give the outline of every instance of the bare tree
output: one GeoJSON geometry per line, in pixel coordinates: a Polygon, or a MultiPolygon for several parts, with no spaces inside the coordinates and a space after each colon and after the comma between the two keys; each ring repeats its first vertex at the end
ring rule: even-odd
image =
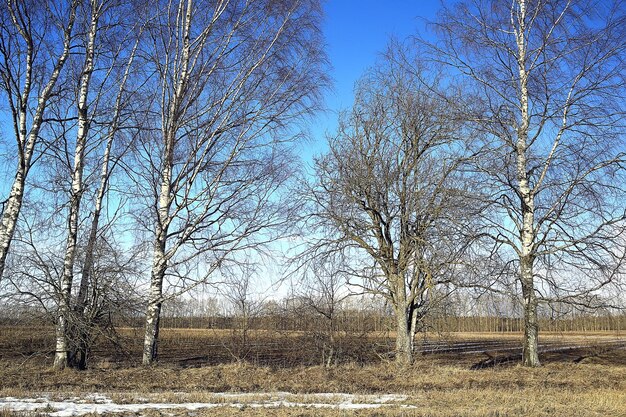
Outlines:
{"type": "Polygon", "coordinates": [[[260,316],[263,308],[263,301],[259,294],[255,292],[255,282],[254,278],[256,273],[252,267],[247,265],[243,265],[227,274],[222,285],[220,285],[220,291],[229,308],[229,315],[232,320],[231,335],[229,343],[226,347],[235,360],[240,361],[244,360],[249,356],[251,349],[250,331],[253,330],[254,320],[260,316]]]}
{"type": "Polygon", "coordinates": [[[81,316],[87,306],[90,277],[102,206],[111,173],[110,165],[113,140],[120,135],[120,118],[125,109],[124,102],[129,96],[128,79],[136,48],[132,48],[137,22],[126,18],[124,26],[119,20],[120,16],[131,14],[118,3],[110,0],[91,0],[80,4],[77,10],[76,28],[78,41],[73,48],[69,74],[66,78],[68,87],[76,84],[75,91],[60,100],[55,106],[58,114],[49,132],[58,132],[59,139],[50,145],[52,159],[69,177],[67,204],[67,230],[58,304],[59,308],[56,333],[56,350],[54,367],[62,370],[67,364],[85,367],[85,355],[77,352],[78,347],[69,345],[70,339],[85,341],[89,339],[85,333],[89,325],[81,316]],[[93,197],[94,211],[86,245],[83,271],[75,305],[72,305],[72,289],[74,281],[76,259],[79,246],[79,225],[85,216],[81,209],[88,183],[90,171],[100,172],[98,190],[93,197]],[[102,159],[93,167],[85,167],[90,159],[102,159]],[[79,356],[84,358],[77,363],[69,360],[79,356]],[[75,334],[70,336],[70,326],[75,334]],[[109,92],[117,90],[117,94],[109,92]]]}
{"type": "MultiPolygon", "coordinates": [[[[57,207],[44,207],[29,199],[23,207],[24,211],[15,235],[13,250],[7,268],[7,275],[4,281],[3,302],[10,304],[23,304],[40,309],[45,312],[46,323],[56,324],[58,320],[59,301],[64,293],[61,288],[65,237],[63,224],[54,223],[58,213],[57,207]]],[[[66,336],[68,345],[72,350],[79,346],[81,355],[75,357],[76,365],[82,367],[86,366],[90,350],[96,340],[104,338],[117,343],[117,339],[113,321],[138,313],[137,279],[140,275],[137,269],[138,263],[135,255],[124,249],[115,236],[121,236],[121,228],[113,226],[115,222],[108,219],[109,224],[106,230],[101,230],[95,250],[89,289],[86,295],[85,310],[80,314],[70,314],[68,322],[70,332],[66,336]]],[[[83,256],[77,258],[77,268],[82,266],[83,256]]]]}
{"type": "Polygon", "coordinates": [[[15,154],[15,176],[7,198],[2,203],[0,229],[0,280],[3,275],[7,256],[15,231],[25,192],[26,179],[34,162],[38,159],[36,154],[42,128],[45,123],[45,112],[70,53],[71,46],[75,35],[73,31],[79,0],[61,1],[21,1],[7,0],[0,5],[0,86],[6,98],[6,104],[10,111],[12,127],[16,145],[15,154]]]}
{"type": "Polygon", "coordinates": [[[61,280],[61,295],[56,332],[56,347],[54,365],[54,369],[62,369],[67,365],[69,348],[67,335],[71,309],[71,295],[78,236],[79,212],[84,188],[83,177],[85,161],[85,152],[91,119],[88,104],[91,80],[95,65],[96,43],[96,38],[99,28],[99,23],[104,7],[102,3],[94,0],[90,2],[86,20],[86,38],[83,67],[80,72],[77,105],[77,126],[73,167],[71,174],[71,187],[68,212],[68,233],[61,280]]]}
{"type": "Polygon", "coordinates": [[[315,239],[306,256],[313,259],[342,252],[344,260],[338,265],[351,279],[350,284],[385,297],[394,310],[396,321],[396,360],[403,364],[412,362],[413,338],[416,327],[429,302],[429,292],[434,286],[451,280],[454,263],[464,248],[461,231],[466,214],[459,165],[464,156],[464,145],[459,139],[461,125],[457,123],[448,103],[453,101],[453,92],[445,90],[433,75],[426,72],[416,56],[408,53],[403,45],[393,44],[384,59],[358,83],[354,107],[341,118],[337,134],[329,139],[329,152],[315,161],[315,185],[308,191],[313,202],[311,218],[315,239]]]}
{"type": "MultiPolygon", "coordinates": [[[[110,224],[101,225],[105,201],[105,197],[109,195],[110,185],[113,172],[132,145],[134,134],[130,133],[130,138],[124,141],[118,152],[114,152],[113,145],[120,141],[119,136],[123,130],[130,130],[123,121],[125,113],[133,110],[126,105],[130,100],[137,99],[135,92],[128,84],[129,78],[133,71],[133,64],[135,60],[135,54],[139,39],[137,39],[133,48],[123,60],[124,64],[120,77],[116,80],[119,84],[118,90],[111,107],[104,106],[110,117],[102,135],[104,146],[99,162],[99,173],[95,195],[92,202],[91,218],[84,250],[84,257],[80,271],[81,278],[74,307],[74,313],[83,324],[78,331],[84,333],[78,337],[79,343],[71,354],[71,358],[76,366],[81,369],[85,369],[88,345],[82,342],[89,340],[89,324],[94,320],[89,320],[88,317],[93,317],[93,311],[99,311],[96,304],[90,303],[89,296],[101,281],[93,276],[99,270],[95,267],[97,260],[98,242],[110,224]],[[91,313],[85,317],[86,311],[91,313]]],[[[134,122],[142,118],[134,117],[134,122]]]]}
{"type": "Polygon", "coordinates": [[[145,46],[144,55],[150,57],[148,65],[153,69],[155,98],[150,108],[154,115],[153,126],[136,156],[145,169],[135,172],[139,183],[148,183],[151,188],[144,202],[150,213],[139,220],[153,235],[153,256],[147,307],[143,364],[149,364],[156,360],[160,310],[163,301],[208,280],[238,252],[245,253],[277,238],[273,230],[285,224],[290,205],[289,200],[279,189],[290,178],[292,158],[286,145],[295,138],[287,127],[315,107],[320,89],[325,85],[319,25],[321,10],[317,0],[207,1],[180,0],[175,2],[158,1],[153,5],[158,17],[148,30],[151,42],[145,46]],[[164,285],[170,285],[169,293],[164,293],[164,285]]]}
{"type": "Polygon", "coordinates": [[[301,269],[302,277],[294,288],[296,292],[301,294],[301,299],[306,309],[312,310],[314,319],[322,320],[320,324],[313,329],[315,338],[321,353],[321,363],[329,368],[339,355],[336,335],[338,326],[337,321],[342,302],[351,294],[346,287],[347,280],[337,269],[339,262],[330,253],[329,256],[311,260],[301,269]]]}
{"type": "Polygon", "coordinates": [[[624,109],[625,7],[621,1],[542,1],[516,0],[509,2],[473,0],[463,1],[444,9],[435,25],[440,40],[433,47],[433,59],[450,65],[452,76],[464,76],[475,87],[467,93],[481,98],[481,106],[465,105],[477,128],[475,146],[485,151],[485,158],[476,159],[475,173],[482,178],[491,208],[480,232],[492,240],[491,253],[503,260],[508,271],[512,272],[521,288],[525,328],[523,347],[523,365],[539,366],[537,304],[558,299],[586,303],[620,275],[623,257],[624,195],[624,109]]]}

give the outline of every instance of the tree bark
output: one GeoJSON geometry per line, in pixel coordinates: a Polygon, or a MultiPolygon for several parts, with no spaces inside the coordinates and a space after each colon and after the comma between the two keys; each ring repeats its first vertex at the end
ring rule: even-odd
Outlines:
{"type": "Polygon", "coordinates": [[[530,278],[530,282],[527,282],[525,278],[522,279],[522,288],[524,303],[524,330],[523,353],[522,362],[523,366],[532,367],[538,367],[540,364],[538,353],[538,333],[539,329],[537,317],[537,301],[532,282],[532,272],[530,278]]]}
{"type": "Polygon", "coordinates": [[[412,354],[412,345],[411,330],[412,326],[410,310],[407,305],[407,295],[404,281],[404,277],[396,273],[394,273],[390,281],[392,283],[394,291],[394,304],[396,316],[396,363],[403,365],[411,364],[413,359],[412,354]]]}
{"type": "Polygon", "coordinates": [[[6,260],[17,222],[23,199],[25,180],[27,174],[25,169],[20,164],[13,183],[8,200],[3,208],[0,226],[0,280],[4,272],[6,260]]]}
{"type": "Polygon", "coordinates": [[[520,232],[521,248],[519,253],[520,267],[520,279],[523,295],[524,321],[523,366],[536,367],[540,365],[538,357],[538,339],[537,300],[534,286],[533,267],[536,236],[534,214],[534,192],[530,187],[527,159],[529,126],[530,126],[528,81],[529,77],[527,66],[526,13],[526,0],[519,0],[519,10],[518,25],[516,29],[516,39],[517,43],[521,117],[517,132],[516,156],[518,187],[521,206],[522,224],[520,232]]]}
{"type": "Polygon", "coordinates": [[[68,218],[68,231],[61,283],[61,287],[59,315],[59,321],[56,328],[57,348],[55,354],[54,369],[62,369],[69,364],[69,330],[68,326],[73,324],[77,327],[81,327],[81,323],[72,323],[71,312],[71,292],[73,280],[73,272],[76,256],[80,208],[83,192],[83,178],[85,150],[89,130],[88,99],[89,88],[94,66],[95,40],[98,26],[99,13],[97,4],[92,0],[91,5],[91,16],[89,36],[85,52],[85,60],[82,72],[78,101],[78,126],[74,156],[74,168],[72,174],[72,182],[68,218]]]}
{"type": "MultiPolygon", "coordinates": [[[[533,270],[534,258],[534,248],[536,237],[536,233],[534,229],[534,196],[529,189],[527,177],[521,177],[520,182],[520,192],[522,196],[522,219],[521,242],[520,265],[520,281],[522,289],[524,316],[524,329],[523,358],[522,362],[524,366],[533,367],[540,366],[538,355],[538,329],[537,310],[538,302],[535,291],[533,270]]],[[[525,165],[525,158],[518,156],[519,163],[525,165]]]]}
{"type": "Polygon", "coordinates": [[[158,204],[156,228],[154,248],[153,263],[151,274],[151,280],[146,313],[146,323],[142,364],[149,365],[156,361],[158,353],[158,342],[160,315],[162,303],[163,283],[167,268],[166,246],[167,242],[167,233],[170,220],[169,216],[171,184],[172,160],[172,148],[175,138],[167,136],[166,140],[165,159],[161,177],[161,186],[158,204]]]}
{"type": "Polygon", "coordinates": [[[68,360],[68,353],[69,349],[68,342],[66,335],[68,325],[67,320],[69,316],[69,302],[62,300],[59,308],[57,317],[56,334],[55,357],[54,359],[53,368],[57,370],[62,370],[67,366],[68,360]]]}
{"type": "Polygon", "coordinates": [[[413,346],[411,326],[411,319],[406,308],[403,306],[399,306],[396,310],[396,326],[397,330],[396,341],[396,363],[403,365],[411,364],[413,360],[413,346]]]}
{"type": "MultiPolygon", "coordinates": [[[[20,106],[12,110],[12,114],[19,154],[15,178],[8,198],[2,210],[2,217],[0,223],[0,281],[3,276],[6,264],[6,260],[14,234],[23,201],[26,178],[31,167],[32,158],[43,122],[44,112],[50,97],[69,55],[72,35],[78,1],[72,1],[67,24],[64,28],[63,49],[54,66],[49,78],[38,97],[34,115],[30,120],[29,111],[31,94],[35,77],[33,63],[36,54],[35,47],[35,35],[31,31],[31,27],[24,28],[10,5],[11,18],[27,45],[25,60],[25,78],[22,91],[12,90],[12,87],[7,87],[7,94],[19,95],[20,106]],[[30,131],[27,125],[29,119],[31,123],[30,131]]],[[[22,78],[21,74],[15,78],[22,78]]]]}
{"type": "Polygon", "coordinates": [[[142,363],[145,365],[151,365],[157,360],[158,350],[158,339],[159,333],[160,315],[162,304],[162,289],[166,268],[166,263],[164,254],[160,245],[155,251],[151,279],[150,289],[148,303],[146,313],[146,322],[142,363]]]}

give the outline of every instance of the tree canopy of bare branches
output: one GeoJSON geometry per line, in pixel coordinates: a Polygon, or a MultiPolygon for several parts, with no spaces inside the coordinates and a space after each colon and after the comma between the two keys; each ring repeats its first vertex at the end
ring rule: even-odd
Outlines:
{"type": "Polygon", "coordinates": [[[318,105],[319,93],[326,83],[323,69],[325,60],[319,30],[321,11],[317,0],[207,1],[180,0],[174,2],[160,1],[151,6],[157,16],[147,30],[149,42],[143,45],[147,64],[154,73],[152,85],[155,93],[148,109],[153,115],[153,127],[136,156],[141,168],[136,174],[141,183],[150,185],[143,202],[148,209],[145,226],[153,235],[153,256],[147,312],[143,363],[148,364],[156,359],[160,308],[165,297],[164,282],[172,285],[173,295],[213,278],[231,259],[234,253],[246,253],[276,239],[276,230],[287,222],[291,205],[281,189],[293,172],[288,144],[296,138],[293,126],[318,105]]]}
{"type": "Polygon", "coordinates": [[[412,362],[413,337],[418,323],[432,301],[431,291],[435,286],[451,280],[455,261],[464,251],[463,220],[468,218],[464,203],[466,191],[458,168],[465,155],[466,150],[460,135],[462,127],[448,105],[454,98],[454,91],[439,84],[437,75],[426,71],[416,54],[409,54],[403,45],[392,44],[383,60],[360,80],[355,93],[355,103],[352,109],[342,115],[337,133],[329,139],[329,151],[315,161],[315,183],[308,192],[313,203],[309,220],[313,241],[304,258],[312,258],[342,255],[336,266],[350,277],[350,284],[385,297],[394,310],[396,318],[396,360],[401,363],[412,362]]]}
{"type": "Polygon", "coordinates": [[[475,173],[482,179],[490,208],[479,233],[492,240],[487,255],[500,257],[518,282],[524,307],[525,331],[522,364],[529,366],[539,366],[537,346],[538,330],[537,303],[557,300],[589,304],[597,293],[615,282],[622,273],[624,250],[624,109],[624,59],[626,53],[624,3],[619,1],[541,1],[519,0],[508,2],[472,0],[445,7],[434,26],[440,40],[432,46],[432,60],[449,64],[449,74],[462,77],[472,84],[467,94],[479,100],[465,106],[476,129],[474,147],[482,149],[483,157],[476,160],[475,173]]]}
{"type": "Polygon", "coordinates": [[[53,97],[62,71],[68,59],[75,34],[74,27],[79,1],[20,1],[9,0],[0,4],[0,88],[10,113],[12,133],[15,143],[13,163],[15,167],[15,175],[7,198],[3,200],[0,209],[0,281],[3,275],[6,260],[16,228],[24,197],[27,178],[32,166],[39,158],[40,133],[45,123],[45,112],[53,97]]]}

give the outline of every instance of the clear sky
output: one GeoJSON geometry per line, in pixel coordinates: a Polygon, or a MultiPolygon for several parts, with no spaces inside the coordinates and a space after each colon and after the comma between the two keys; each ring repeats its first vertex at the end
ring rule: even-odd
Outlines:
{"type": "Polygon", "coordinates": [[[384,50],[391,36],[402,39],[420,32],[425,33],[425,19],[433,20],[440,5],[439,0],[327,0],[325,4],[325,20],[323,29],[326,39],[328,56],[332,67],[331,76],[334,82],[332,90],[326,94],[325,101],[328,112],[318,115],[312,122],[312,141],[304,145],[303,156],[308,163],[312,155],[318,154],[325,149],[325,133],[334,131],[337,124],[337,112],[350,106],[352,102],[354,84],[368,67],[372,66],[380,53],[384,50]]]}

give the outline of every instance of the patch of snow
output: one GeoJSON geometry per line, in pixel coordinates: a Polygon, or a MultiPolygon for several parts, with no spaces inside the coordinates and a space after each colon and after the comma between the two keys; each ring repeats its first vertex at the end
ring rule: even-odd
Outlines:
{"type": "Polygon", "coordinates": [[[408,396],[404,395],[392,394],[387,394],[383,395],[376,396],[378,397],[374,399],[373,398],[373,402],[382,403],[386,403],[394,401],[403,401],[407,400],[408,396]]]}
{"type": "MultiPolygon", "coordinates": [[[[151,402],[128,404],[115,404],[108,396],[101,394],[90,394],[84,397],[74,397],[64,401],[51,401],[49,397],[27,398],[18,398],[10,397],[0,398],[0,409],[5,409],[24,412],[31,411],[43,412],[52,417],[67,417],[80,416],[91,413],[99,414],[108,413],[136,413],[150,409],[154,410],[185,409],[191,411],[210,408],[226,407],[277,408],[281,407],[296,408],[327,408],[351,410],[380,408],[394,402],[407,400],[407,396],[394,394],[376,395],[364,395],[337,393],[303,394],[302,395],[285,392],[273,393],[211,393],[213,397],[232,400],[235,402],[210,402],[164,403],[151,402]],[[312,402],[290,401],[289,397],[316,400],[328,400],[325,402],[312,402]]],[[[396,406],[407,408],[414,408],[414,406],[403,404],[396,404],[396,406]]]]}

